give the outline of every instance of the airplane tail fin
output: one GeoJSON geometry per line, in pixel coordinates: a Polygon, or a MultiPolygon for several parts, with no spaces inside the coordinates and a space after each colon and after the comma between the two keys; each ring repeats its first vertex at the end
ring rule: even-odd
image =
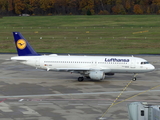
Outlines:
{"type": "Polygon", "coordinates": [[[17,51],[17,52],[19,56],[38,56],[39,54],[34,51],[34,50],[23,36],[20,32],[13,32],[14,39],[17,51]]]}

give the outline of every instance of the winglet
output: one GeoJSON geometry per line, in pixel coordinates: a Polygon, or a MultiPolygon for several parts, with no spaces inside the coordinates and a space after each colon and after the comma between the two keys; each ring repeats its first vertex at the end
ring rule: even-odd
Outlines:
{"type": "Polygon", "coordinates": [[[39,54],[34,51],[34,50],[23,36],[20,32],[13,32],[14,39],[17,51],[19,56],[38,56],[39,54]]]}

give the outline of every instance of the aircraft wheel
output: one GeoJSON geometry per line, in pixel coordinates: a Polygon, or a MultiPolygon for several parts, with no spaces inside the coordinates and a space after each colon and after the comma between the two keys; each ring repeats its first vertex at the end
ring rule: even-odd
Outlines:
{"type": "Polygon", "coordinates": [[[79,77],[78,80],[80,82],[81,82],[85,79],[83,77],[79,77]]]}
{"type": "Polygon", "coordinates": [[[135,77],[131,80],[136,81],[136,77],[135,77]]]}

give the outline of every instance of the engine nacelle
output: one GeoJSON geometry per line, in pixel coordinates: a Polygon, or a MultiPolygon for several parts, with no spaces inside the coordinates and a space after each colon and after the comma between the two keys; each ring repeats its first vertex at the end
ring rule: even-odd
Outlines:
{"type": "Polygon", "coordinates": [[[89,76],[91,79],[96,80],[103,80],[105,77],[105,75],[103,71],[90,71],[89,76]]]}

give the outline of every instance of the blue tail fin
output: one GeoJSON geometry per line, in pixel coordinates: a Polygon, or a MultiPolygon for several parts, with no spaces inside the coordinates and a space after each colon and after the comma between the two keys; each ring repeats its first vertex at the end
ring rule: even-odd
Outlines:
{"type": "Polygon", "coordinates": [[[27,41],[22,35],[20,32],[13,32],[13,36],[14,36],[15,43],[17,50],[19,56],[35,56],[40,55],[34,51],[34,50],[27,41]]]}

